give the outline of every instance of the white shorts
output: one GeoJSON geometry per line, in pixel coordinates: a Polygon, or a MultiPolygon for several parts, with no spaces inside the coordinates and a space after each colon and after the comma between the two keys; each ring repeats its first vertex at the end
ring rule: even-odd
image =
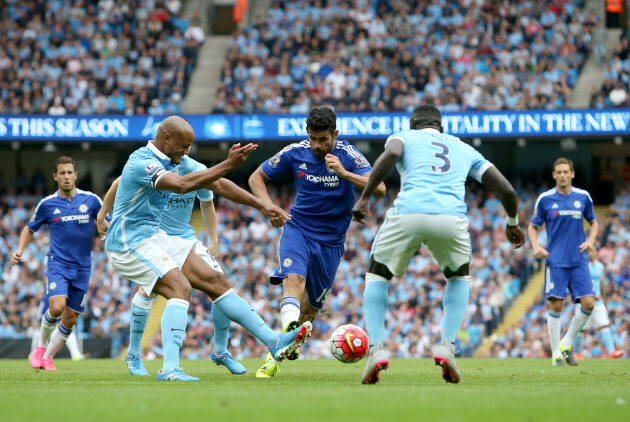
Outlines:
{"type": "Polygon", "coordinates": [[[610,322],[607,309],[605,305],[601,304],[595,306],[583,329],[585,331],[593,329],[594,330],[610,325],[610,322]]]}
{"type": "Polygon", "coordinates": [[[471,246],[467,218],[444,214],[428,214],[424,213],[402,214],[388,214],[376,237],[372,247],[371,254],[375,261],[387,266],[390,271],[397,276],[403,275],[411,258],[418,250],[422,244],[426,245],[440,266],[443,272],[447,267],[452,271],[471,261],[471,246]]]}
{"type": "Polygon", "coordinates": [[[182,268],[190,252],[195,246],[196,241],[183,239],[179,237],[169,236],[162,230],[158,230],[154,235],[127,252],[121,252],[107,251],[110,262],[116,271],[131,281],[142,287],[146,293],[150,294],[158,278],[162,277],[171,270],[175,268],[182,268]]]}
{"type": "Polygon", "coordinates": [[[211,268],[216,271],[223,273],[222,269],[216,259],[208,250],[203,244],[203,243],[197,240],[194,245],[194,252],[211,268]]]}

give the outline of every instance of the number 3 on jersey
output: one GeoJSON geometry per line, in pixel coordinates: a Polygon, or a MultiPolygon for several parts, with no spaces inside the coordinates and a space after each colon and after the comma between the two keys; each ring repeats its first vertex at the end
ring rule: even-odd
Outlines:
{"type": "Polygon", "coordinates": [[[443,161],[443,166],[430,165],[433,172],[440,173],[445,173],[449,171],[451,167],[451,162],[448,156],[450,151],[447,145],[439,142],[431,142],[431,145],[437,146],[437,147],[441,148],[441,152],[436,152],[435,157],[443,161]]]}

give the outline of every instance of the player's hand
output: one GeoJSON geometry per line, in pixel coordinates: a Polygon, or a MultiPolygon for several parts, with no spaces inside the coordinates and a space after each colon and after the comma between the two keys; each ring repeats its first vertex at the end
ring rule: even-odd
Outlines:
{"type": "Polygon", "coordinates": [[[218,255],[218,239],[215,241],[214,239],[212,242],[207,248],[208,250],[212,255],[212,256],[216,258],[218,255]]]}
{"type": "Polygon", "coordinates": [[[251,143],[241,147],[241,143],[237,143],[230,148],[226,161],[232,168],[236,168],[242,165],[247,159],[251,153],[257,149],[258,145],[256,144],[251,144],[251,143]]]}
{"type": "Polygon", "coordinates": [[[273,204],[265,204],[261,209],[261,211],[269,220],[272,225],[277,228],[285,225],[287,220],[291,220],[291,215],[283,209],[273,204]]]}
{"type": "Polygon", "coordinates": [[[593,243],[588,238],[586,241],[579,245],[579,248],[580,252],[595,250],[595,247],[593,243]]]}
{"type": "Polygon", "coordinates": [[[538,246],[533,248],[533,251],[537,259],[538,258],[545,258],[549,256],[549,252],[544,248],[540,246],[538,246]]]}
{"type": "Polygon", "coordinates": [[[101,218],[103,219],[97,217],[97,229],[99,233],[101,236],[100,240],[102,241],[104,240],[109,228],[110,224],[111,223],[104,218],[101,218]]]}
{"type": "Polygon", "coordinates": [[[506,234],[507,238],[512,244],[514,249],[520,248],[524,244],[525,240],[525,236],[521,229],[517,226],[506,225],[506,234]]]}
{"type": "Polygon", "coordinates": [[[369,198],[365,198],[361,196],[354,206],[352,210],[353,220],[361,224],[365,224],[363,220],[366,216],[368,212],[369,198]]]}
{"type": "Polygon", "coordinates": [[[22,251],[17,250],[19,251],[12,252],[14,253],[11,256],[11,264],[14,265],[18,264],[21,261],[22,251]]]}
{"type": "Polygon", "coordinates": [[[331,154],[327,154],[325,157],[325,162],[327,167],[341,177],[347,172],[345,169],[337,156],[331,154]]]}

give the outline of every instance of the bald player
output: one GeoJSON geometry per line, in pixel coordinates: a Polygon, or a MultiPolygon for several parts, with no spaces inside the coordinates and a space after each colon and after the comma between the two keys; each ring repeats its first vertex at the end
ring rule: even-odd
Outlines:
{"type": "MultiPolygon", "coordinates": [[[[179,364],[179,352],[183,341],[187,323],[189,302],[193,285],[208,294],[220,311],[231,320],[243,326],[269,348],[271,353],[281,359],[292,352],[310,336],[312,324],[306,323],[288,333],[280,335],[266,326],[258,314],[231,288],[228,280],[224,274],[211,268],[195,252],[195,240],[168,235],[158,226],[172,193],[183,194],[205,188],[243,163],[257,147],[254,143],[243,146],[236,144],[230,150],[227,159],[212,168],[179,176],[177,171],[183,157],[194,141],[194,131],[188,122],[177,116],[170,116],[161,123],[154,139],[131,155],[123,170],[116,194],[112,222],[106,236],[105,247],[111,263],[120,274],[137,284],[147,294],[154,298],[158,293],[167,299],[161,322],[164,361],[162,369],[157,373],[157,379],[167,381],[200,381],[195,377],[185,374],[179,364]]],[[[289,217],[282,210],[278,209],[275,217],[289,217]]]]}

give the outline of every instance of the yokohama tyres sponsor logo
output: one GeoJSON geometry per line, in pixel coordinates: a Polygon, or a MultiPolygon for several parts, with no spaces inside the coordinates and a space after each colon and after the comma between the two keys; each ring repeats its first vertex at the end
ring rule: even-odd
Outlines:
{"type": "Polygon", "coordinates": [[[64,222],[73,221],[77,221],[81,224],[88,223],[90,220],[90,215],[88,214],[79,214],[75,215],[71,215],[54,218],[55,222],[61,221],[64,222]]]}
{"type": "Polygon", "coordinates": [[[314,183],[332,183],[339,182],[338,176],[337,175],[325,176],[316,176],[308,174],[306,176],[305,174],[306,180],[307,180],[314,183]]]}

